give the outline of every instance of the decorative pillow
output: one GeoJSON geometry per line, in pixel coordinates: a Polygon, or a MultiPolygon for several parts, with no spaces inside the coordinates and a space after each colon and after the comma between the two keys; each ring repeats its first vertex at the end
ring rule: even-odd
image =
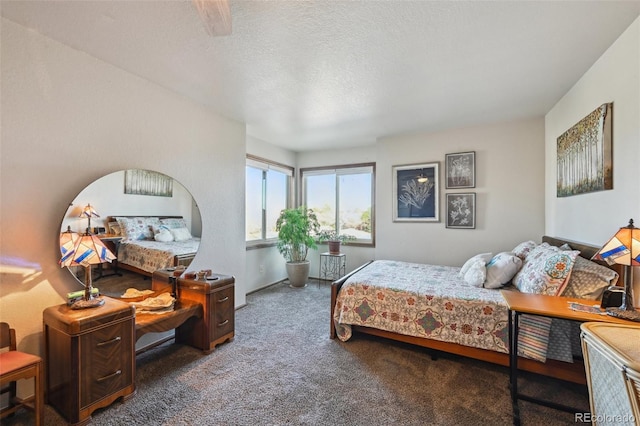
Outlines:
{"type": "Polygon", "coordinates": [[[174,241],[183,241],[188,240],[193,238],[189,230],[185,227],[181,228],[170,228],[169,230],[173,236],[174,241]]]}
{"type": "Polygon", "coordinates": [[[478,259],[482,260],[485,264],[490,261],[492,257],[492,253],[483,253],[474,256],[465,262],[460,271],[459,274],[460,277],[464,277],[467,271],[475,264],[478,259]]]}
{"type": "Polygon", "coordinates": [[[511,252],[501,252],[492,258],[486,266],[486,282],[484,283],[484,287],[493,289],[498,288],[509,282],[522,267],[522,260],[511,252]]]}
{"type": "Polygon", "coordinates": [[[187,228],[187,224],[185,219],[181,218],[162,218],[164,219],[160,219],[160,224],[165,226],[170,229],[185,228],[187,228]]]}
{"type": "Polygon", "coordinates": [[[464,275],[464,280],[469,284],[475,287],[482,287],[485,281],[486,277],[486,271],[485,262],[482,258],[478,258],[467,270],[464,275]]]}
{"type": "Polygon", "coordinates": [[[567,284],[564,289],[560,294],[565,297],[569,297],[596,300],[600,300],[605,289],[617,283],[619,277],[618,273],[606,267],[589,260],[581,257],[577,257],[567,284]]]}
{"type": "Polygon", "coordinates": [[[568,280],[576,258],[579,254],[579,251],[571,250],[564,251],[547,243],[542,243],[533,249],[527,256],[520,271],[515,276],[513,282],[516,287],[521,291],[527,293],[543,294],[555,296],[561,293],[568,280]]]}
{"type": "Polygon", "coordinates": [[[169,229],[163,226],[161,226],[158,231],[157,233],[156,231],[154,238],[156,241],[163,242],[170,242],[174,240],[173,234],[169,231],[169,229]]]}
{"type": "Polygon", "coordinates": [[[512,251],[513,254],[518,257],[524,261],[526,258],[529,252],[534,249],[537,245],[534,241],[530,240],[521,243],[515,247],[512,251]]]}
{"type": "Polygon", "coordinates": [[[154,238],[153,228],[161,226],[158,217],[138,217],[130,218],[118,217],[117,220],[120,226],[122,234],[124,235],[126,239],[135,240],[150,240],[154,238]]]}

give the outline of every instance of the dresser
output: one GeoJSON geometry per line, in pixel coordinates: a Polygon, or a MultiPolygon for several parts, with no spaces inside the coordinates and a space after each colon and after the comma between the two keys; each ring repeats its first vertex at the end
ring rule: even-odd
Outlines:
{"type": "Polygon", "coordinates": [[[84,424],[90,422],[92,411],[109,405],[119,398],[126,398],[134,394],[135,359],[134,355],[135,321],[135,308],[127,303],[105,297],[105,304],[101,307],[78,310],[73,310],[65,304],[50,307],[44,310],[43,315],[46,366],[45,375],[46,403],[50,405],[71,424],[84,424]]]}
{"type": "Polygon", "coordinates": [[[176,293],[176,299],[181,303],[196,303],[202,306],[202,316],[191,318],[175,329],[175,342],[186,344],[202,350],[206,353],[213,351],[217,345],[233,339],[235,323],[235,278],[229,275],[217,274],[212,274],[205,279],[175,278],[175,283],[170,271],[160,270],[153,273],[152,280],[152,289],[157,292],[171,285],[176,293]]]}

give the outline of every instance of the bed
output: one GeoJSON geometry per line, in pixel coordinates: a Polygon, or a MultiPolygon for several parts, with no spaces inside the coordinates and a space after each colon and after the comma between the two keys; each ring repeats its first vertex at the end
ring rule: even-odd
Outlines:
{"type": "Polygon", "coordinates": [[[122,236],[117,248],[118,268],[129,270],[143,275],[150,276],[157,270],[181,265],[187,267],[196,255],[201,239],[191,235],[186,222],[182,216],[113,216],[108,219],[110,233],[122,236]]]}
{"type": "MultiPolygon", "coordinates": [[[[483,253],[468,260],[462,268],[384,260],[371,261],[332,284],[330,336],[346,342],[355,334],[368,334],[508,366],[508,309],[500,293],[503,289],[590,299],[597,299],[608,286],[617,284],[619,273],[601,264],[589,260],[599,248],[545,236],[540,244],[530,241],[524,242],[510,251],[497,254],[483,253]],[[485,271],[482,282],[471,274],[469,264],[475,265],[477,271],[485,271]],[[507,265],[496,277],[495,268],[499,263],[507,265]],[[539,271],[545,268],[545,275],[539,271]]],[[[519,365],[521,369],[585,384],[584,365],[576,357],[580,358],[578,325],[565,321],[553,321],[538,317],[527,317],[519,347],[519,365]]]]}

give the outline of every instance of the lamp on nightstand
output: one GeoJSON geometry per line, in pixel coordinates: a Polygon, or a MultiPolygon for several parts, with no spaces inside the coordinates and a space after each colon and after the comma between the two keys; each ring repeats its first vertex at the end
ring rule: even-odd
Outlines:
{"type": "Polygon", "coordinates": [[[117,258],[103,243],[97,236],[87,233],[81,235],[71,232],[69,228],[66,232],[61,233],[60,240],[60,244],[62,255],[60,262],[61,267],[82,266],[85,268],[85,291],[84,298],[76,302],[71,305],[72,309],[81,309],[101,306],[105,303],[102,298],[96,297],[92,294],[92,276],[91,269],[92,265],[106,262],[110,262],[117,258]]]}
{"type": "Polygon", "coordinates": [[[630,219],[627,227],[621,227],[612,238],[601,248],[597,254],[593,256],[593,259],[602,260],[610,265],[615,264],[625,265],[625,291],[622,304],[619,308],[607,308],[607,313],[612,316],[640,322],[640,313],[634,309],[633,302],[633,268],[640,265],[640,229],[634,226],[633,219],[630,219]]]}
{"type": "Polygon", "coordinates": [[[91,228],[90,222],[92,217],[100,217],[99,215],[93,207],[89,204],[87,204],[79,216],[79,217],[88,219],[87,231],[88,233],[91,228]]]}

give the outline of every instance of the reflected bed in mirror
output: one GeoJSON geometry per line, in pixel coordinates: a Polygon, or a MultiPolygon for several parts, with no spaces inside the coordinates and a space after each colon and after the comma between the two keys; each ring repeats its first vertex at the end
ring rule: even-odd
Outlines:
{"type": "MultiPolygon", "coordinates": [[[[61,231],[69,229],[80,233],[88,230],[98,235],[118,259],[111,264],[104,264],[94,270],[94,284],[104,294],[118,297],[127,287],[125,282],[143,281],[156,270],[179,265],[188,266],[196,255],[200,243],[201,221],[198,207],[190,193],[179,183],[171,178],[156,172],[135,170],[116,172],[98,179],[83,190],[71,203],[62,220],[61,231]],[[98,215],[89,219],[81,214],[89,203],[98,215]],[[135,176],[137,180],[132,187],[131,176],[135,176]]],[[[81,271],[70,269],[76,278],[82,277],[81,271]]],[[[144,286],[149,286],[147,278],[144,286]]]]}

